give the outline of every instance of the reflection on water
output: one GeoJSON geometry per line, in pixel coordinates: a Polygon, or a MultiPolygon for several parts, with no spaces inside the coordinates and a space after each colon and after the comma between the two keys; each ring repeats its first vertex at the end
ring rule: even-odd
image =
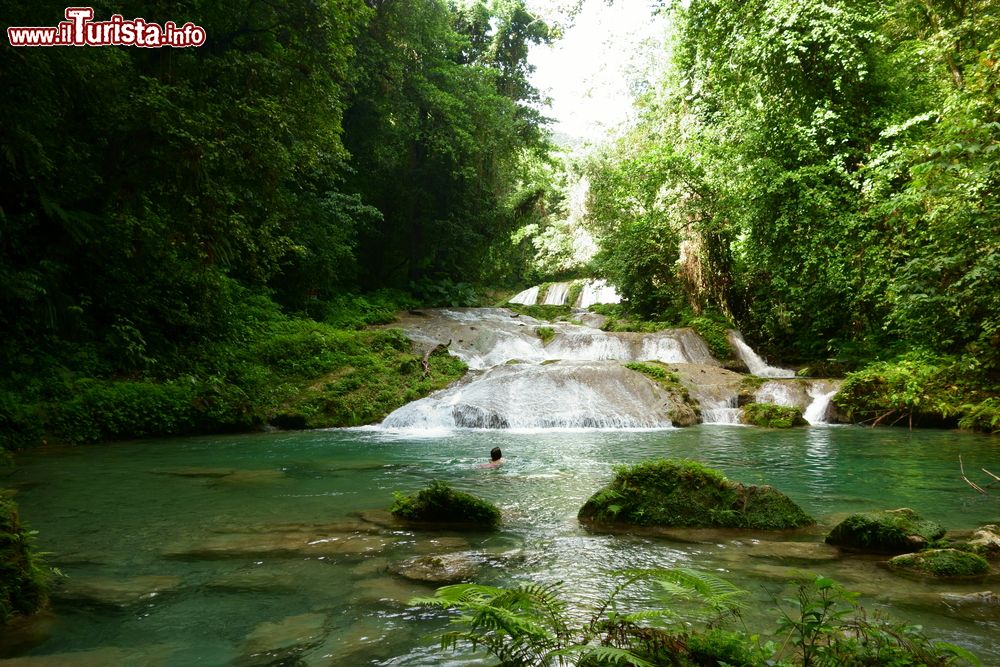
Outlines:
{"type": "Polygon", "coordinates": [[[891,574],[874,558],[841,559],[821,544],[823,530],[787,535],[708,533],[667,537],[591,534],[578,525],[575,512],[611,476],[612,465],[659,457],[693,457],[745,483],[768,483],[784,491],[826,525],[847,511],[908,506],[954,530],[998,520],[996,502],[973,493],[957,475],[957,453],[989,469],[999,468],[994,440],[944,431],[871,430],[847,427],[814,427],[787,431],[715,426],[658,431],[442,432],[428,438],[370,428],[130,443],[27,454],[11,478],[26,520],[39,532],[39,544],[69,577],[54,599],[55,620],[0,640],[0,655],[86,653],[95,661],[197,665],[225,664],[271,647],[275,661],[299,654],[308,664],[485,665],[463,655],[443,656],[428,636],[446,624],[439,615],[405,606],[410,596],[432,594],[434,586],[392,574],[411,556],[454,551],[475,559],[478,581],[504,585],[522,581],[567,582],[567,594],[583,608],[607,592],[609,569],[688,565],[717,571],[754,595],[747,623],[765,630],[775,626],[768,598],[799,572],[822,572],[863,593],[868,601],[925,627],[932,635],[973,648],[993,664],[1000,664],[1000,650],[991,642],[1000,625],[997,608],[964,608],[956,615],[941,594],[997,589],[998,582],[924,583],[891,574]],[[411,492],[436,478],[495,501],[504,511],[504,528],[496,534],[428,534],[386,525],[384,512],[395,491],[411,492]],[[497,468],[479,469],[493,446],[502,447],[507,463],[497,468]]]}

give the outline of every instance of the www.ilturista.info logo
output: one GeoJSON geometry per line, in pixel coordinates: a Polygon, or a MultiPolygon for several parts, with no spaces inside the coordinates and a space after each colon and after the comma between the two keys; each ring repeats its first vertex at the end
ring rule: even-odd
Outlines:
{"type": "Polygon", "coordinates": [[[138,18],[126,20],[119,14],[112,15],[108,21],[93,22],[94,12],[93,7],[70,7],[65,10],[66,21],[61,21],[56,27],[7,27],[7,33],[10,45],[35,47],[44,46],[134,46],[146,48],[200,46],[206,42],[206,29],[189,22],[179,28],[174,21],[168,21],[161,25],[138,18]]]}

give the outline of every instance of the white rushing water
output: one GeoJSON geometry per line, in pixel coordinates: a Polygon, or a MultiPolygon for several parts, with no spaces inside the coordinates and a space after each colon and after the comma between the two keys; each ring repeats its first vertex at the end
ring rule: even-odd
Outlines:
{"type": "Polygon", "coordinates": [[[404,406],[390,414],[381,424],[386,429],[421,429],[481,428],[490,429],[581,428],[671,428],[671,421],[659,408],[666,399],[665,392],[643,376],[612,362],[590,361],[565,361],[547,365],[517,364],[498,366],[456,385],[404,406]]]}
{"type": "Polygon", "coordinates": [[[738,406],[738,398],[734,393],[732,396],[721,399],[707,399],[703,400],[701,405],[702,421],[706,424],[733,425],[741,424],[741,419],[742,411],[738,406]]]}
{"type": "Polygon", "coordinates": [[[610,285],[604,280],[586,280],[579,296],[577,304],[572,304],[577,307],[585,309],[595,304],[617,304],[621,302],[621,298],[614,286],[610,285]]]}
{"type": "Polygon", "coordinates": [[[534,286],[519,293],[510,299],[509,298],[509,303],[524,305],[535,305],[539,295],[539,286],[534,286]]]}
{"type": "Polygon", "coordinates": [[[552,283],[549,287],[546,293],[543,305],[564,305],[567,299],[567,295],[570,287],[570,283],[552,283]]]}
{"type": "Polygon", "coordinates": [[[756,391],[754,399],[757,403],[772,403],[778,405],[789,407],[793,407],[798,406],[800,402],[795,395],[793,388],[782,382],[770,381],[765,383],[756,391]]]}
{"type": "MultiPolygon", "coordinates": [[[[468,365],[471,372],[455,385],[398,409],[384,420],[382,428],[436,430],[459,428],[516,429],[559,428],[667,428],[672,424],[668,415],[675,409],[691,409],[647,376],[625,368],[623,363],[639,361],[676,365],[691,398],[700,406],[702,421],[707,424],[740,424],[741,411],[737,395],[743,377],[721,367],[703,340],[692,329],[668,329],[652,333],[608,332],[589,326],[567,322],[546,322],[502,308],[418,310],[403,315],[398,325],[425,351],[442,345],[468,365]]],[[[825,420],[833,387],[827,381],[766,381],[756,392],[755,401],[808,407],[807,418],[815,424],[825,420]]],[[[788,374],[792,372],[767,366],[735,333],[733,339],[745,362],[756,374],[788,374]]],[[[560,293],[568,290],[567,283],[558,283],[560,293]]]]}
{"type": "Polygon", "coordinates": [[[839,389],[835,389],[825,392],[814,390],[810,390],[809,395],[813,399],[804,412],[803,417],[810,425],[823,424],[828,423],[831,400],[839,389]]]}
{"type": "Polygon", "coordinates": [[[746,344],[741,335],[735,331],[729,331],[729,340],[737,357],[744,363],[752,374],[759,377],[772,378],[790,378],[795,377],[795,371],[771,366],[766,363],[750,346],[746,344]]]}

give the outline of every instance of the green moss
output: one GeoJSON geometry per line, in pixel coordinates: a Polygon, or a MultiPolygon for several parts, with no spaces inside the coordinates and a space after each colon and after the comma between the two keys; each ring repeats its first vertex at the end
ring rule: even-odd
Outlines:
{"type": "Polygon", "coordinates": [[[755,528],[769,530],[792,528],[813,524],[814,520],[784,495],[770,487],[747,486],[728,480],[720,473],[692,460],[655,460],[628,467],[617,467],[612,482],[593,495],[581,509],[578,515],[581,520],[646,526],[755,528]]]}
{"type": "Polygon", "coordinates": [[[909,508],[896,510],[876,511],[852,514],[834,528],[825,539],[827,543],[845,548],[876,553],[896,554],[912,552],[944,536],[945,529],[935,522],[923,520],[909,508]]]}
{"type": "Polygon", "coordinates": [[[567,305],[574,308],[579,298],[584,286],[584,281],[573,281],[570,285],[567,294],[567,305]]]}
{"type": "Polygon", "coordinates": [[[807,423],[804,419],[802,410],[797,407],[784,406],[768,403],[749,403],[743,407],[742,421],[747,424],[758,426],[774,428],[788,428],[805,425],[807,423]]]}
{"type": "Polygon", "coordinates": [[[541,326],[536,328],[535,332],[538,337],[544,342],[542,343],[547,343],[555,336],[555,332],[553,328],[545,326],[541,326]]]}
{"type": "Polygon", "coordinates": [[[325,376],[302,385],[271,417],[271,423],[286,428],[317,428],[362,425],[378,421],[396,408],[446,386],[463,375],[467,368],[461,360],[448,354],[444,348],[439,348],[428,357],[428,370],[423,369],[422,356],[409,353],[410,342],[394,329],[365,333],[372,337],[384,337],[383,344],[371,339],[354,354],[347,356],[325,376]]]}
{"type": "Polygon", "coordinates": [[[513,304],[507,303],[506,308],[520,314],[540,320],[549,321],[565,320],[571,316],[571,308],[567,305],[527,305],[513,304]]]}
{"type": "Polygon", "coordinates": [[[16,503],[0,490],[0,626],[16,615],[30,615],[46,604],[47,596],[48,570],[43,566],[40,559],[31,551],[31,534],[20,522],[16,503]]]}
{"type": "Polygon", "coordinates": [[[397,517],[412,521],[460,525],[475,529],[496,529],[501,523],[501,514],[499,509],[491,503],[466,493],[455,490],[443,482],[434,481],[426,488],[410,496],[397,492],[390,511],[397,517]]]}
{"type": "Polygon", "coordinates": [[[668,410],[668,415],[672,423],[676,426],[687,426],[695,424],[700,417],[700,406],[690,395],[688,388],[680,381],[680,377],[675,373],[670,371],[658,362],[630,362],[623,365],[628,369],[642,373],[653,380],[685,405],[675,406],[668,410]]]}
{"type": "Polygon", "coordinates": [[[685,319],[684,324],[694,329],[707,344],[713,356],[719,360],[728,360],[733,358],[733,351],[728,338],[728,330],[733,327],[723,317],[706,314],[701,316],[693,316],[685,319]]]}
{"type": "Polygon", "coordinates": [[[955,549],[934,549],[897,556],[889,560],[889,566],[895,569],[907,570],[931,575],[939,577],[962,577],[977,576],[985,574],[989,571],[989,563],[983,558],[975,554],[955,549]]]}

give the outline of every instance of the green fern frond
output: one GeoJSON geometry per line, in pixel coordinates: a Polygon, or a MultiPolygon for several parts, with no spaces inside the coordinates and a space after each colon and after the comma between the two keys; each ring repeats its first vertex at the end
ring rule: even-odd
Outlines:
{"type": "Polygon", "coordinates": [[[622,665],[636,667],[657,667],[652,663],[648,662],[632,652],[624,649],[608,646],[595,646],[579,645],[551,652],[547,657],[575,656],[575,663],[585,662],[596,665],[622,665]]]}

